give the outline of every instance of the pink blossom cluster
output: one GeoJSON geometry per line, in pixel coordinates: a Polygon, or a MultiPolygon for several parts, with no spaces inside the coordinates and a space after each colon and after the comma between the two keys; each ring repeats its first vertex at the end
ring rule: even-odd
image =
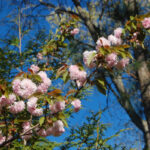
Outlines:
{"type": "Polygon", "coordinates": [[[61,120],[57,120],[57,121],[53,123],[53,126],[46,129],[47,130],[43,129],[41,129],[36,133],[39,135],[44,137],[47,136],[51,135],[55,136],[59,136],[63,133],[65,132],[64,125],[62,121],[61,120]]]}
{"type": "Polygon", "coordinates": [[[40,69],[38,66],[33,64],[34,65],[31,65],[30,69],[34,72],[32,73],[37,73],[40,69]]]}
{"type": "Polygon", "coordinates": [[[77,28],[73,28],[75,29],[71,30],[70,34],[71,32],[71,35],[75,35],[79,33],[79,29],[77,28]]]}
{"type": "Polygon", "coordinates": [[[107,55],[105,59],[105,60],[107,63],[108,67],[110,67],[110,68],[116,65],[117,63],[117,54],[115,53],[110,53],[112,54],[107,55]]]}
{"type": "Polygon", "coordinates": [[[76,80],[77,86],[79,87],[83,86],[83,85],[85,82],[87,77],[87,73],[84,71],[79,70],[79,67],[76,65],[72,65],[69,67],[70,79],[72,80],[76,80]]]}
{"type": "Polygon", "coordinates": [[[129,63],[129,58],[124,58],[119,61],[118,62],[117,54],[116,53],[112,53],[108,55],[107,55],[105,59],[105,60],[107,63],[108,67],[113,68],[111,67],[116,67],[118,69],[122,69],[126,67],[129,63]]]}
{"type": "Polygon", "coordinates": [[[99,50],[99,48],[109,46],[111,45],[110,41],[103,37],[101,37],[97,40],[96,45],[97,43],[96,49],[99,50]]]}
{"type": "Polygon", "coordinates": [[[57,102],[51,106],[50,105],[50,109],[53,115],[54,112],[55,113],[56,113],[65,109],[65,101],[59,101],[57,102]]]}
{"type": "Polygon", "coordinates": [[[115,36],[111,34],[111,35],[108,36],[108,40],[110,41],[111,45],[121,45],[122,43],[122,39],[115,36]]]}
{"type": "Polygon", "coordinates": [[[142,21],[143,28],[144,27],[146,29],[150,28],[150,17],[146,18],[142,21]]]}
{"type": "MultiPolygon", "coordinates": [[[[2,135],[2,131],[0,131],[0,145],[4,143],[6,140],[6,136],[4,136],[2,135]]],[[[8,134],[7,141],[11,139],[12,137],[13,136],[9,135],[8,134]]],[[[9,144],[10,143],[5,144],[8,146],[9,144]]]]}
{"type": "Polygon", "coordinates": [[[97,40],[96,45],[96,49],[99,50],[99,48],[113,45],[121,45],[122,43],[121,37],[123,29],[121,28],[116,28],[114,31],[114,35],[112,35],[112,34],[108,36],[108,39],[107,39],[103,37],[101,37],[97,40]]]}
{"type": "Polygon", "coordinates": [[[122,59],[117,63],[116,68],[118,69],[122,69],[126,67],[129,63],[129,58],[124,58],[122,59]]]}
{"type": "Polygon", "coordinates": [[[81,101],[79,99],[76,99],[70,103],[74,106],[74,111],[77,112],[78,112],[81,107],[81,101]]]}
{"type": "Polygon", "coordinates": [[[14,93],[26,99],[27,98],[29,97],[36,92],[37,88],[36,84],[34,83],[29,79],[25,78],[22,80],[18,78],[16,78],[12,83],[13,87],[12,85],[14,93]]]}
{"type": "Polygon", "coordinates": [[[42,53],[39,52],[37,55],[37,58],[41,60],[43,59],[43,57],[42,53]]]}
{"type": "Polygon", "coordinates": [[[2,135],[2,132],[0,130],[0,144],[4,143],[6,139],[6,137],[2,135]]]}
{"type": "Polygon", "coordinates": [[[96,55],[96,51],[94,50],[90,51],[85,51],[83,54],[83,61],[85,65],[89,68],[92,68],[96,66],[95,62],[94,64],[95,58],[89,63],[91,64],[88,64],[88,60],[91,55],[96,55]]]}
{"type": "Polygon", "coordinates": [[[17,101],[19,102],[14,102],[14,104],[9,107],[10,111],[12,114],[16,114],[23,111],[25,109],[25,105],[24,101],[17,101]]]}
{"type": "Polygon", "coordinates": [[[114,36],[118,38],[122,38],[121,37],[123,30],[121,27],[119,27],[115,29],[114,32],[114,36]]]}
{"type": "Polygon", "coordinates": [[[36,92],[46,93],[48,89],[51,84],[51,81],[47,76],[46,72],[42,71],[38,72],[39,71],[39,67],[35,65],[32,65],[31,67],[32,71],[41,77],[42,81],[42,84],[41,82],[39,86],[38,84],[38,86],[29,79],[25,78],[21,80],[20,78],[16,78],[13,82],[12,85],[13,83],[13,89],[14,93],[24,98],[25,99],[26,99],[36,92]]]}
{"type": "Polygon", "coordinates": [[[133,32],[132,40],[136,42],[137,46],[138,45],[140,44],[138,38],[139,32],[135,32],[134,34],[133,32]]]}
{"type": "Polygon", "coordinates": [[[13,93],[9,95],[7,99],[5,96],[6,95],[2,95],[0,98],[0,107],[8,106],[14,103],[16,99],[15,93],[14,95],[13,93]]]}
{"type": "MultiPolygon", "coordinates": [[[[38,72],[39,71],[39,67],[35,65],[32,65],[31,67],[32,71],[41,77],[42,82],[38,85],[37,85],[31,80],[27,78],[16,78],[12,83],[13,90],[16,95],[20,96],[25,99],[29,99],[27,103],[27,108],[28,112],[29,112],[34,116],[39,116],[43,115],[43,109],[41,108],[37,108],[37,98],[35,97],[30,97],[36,92],[46,93],[48,89],[51,84],[51,81],[47,76],[46,72],[42,71],[38,72]]],[[[14,94],[10,94],[8,99],[7,99],[3,96],[0,100],[1,101],[3,101],[3,105],[10,104],[8,105],[13,104],[9,107],[11,112],[11,113],[15,114],[20,112],[24,110],[25,106],[25,105],[24,101],[13,102],[17,99],[16,98],[14,94]],[[5,100],[5,104],[4,102],[5,100]]]]}
{"type": "Polygon", "coordinates": [[[12,93],[11,95],[10,93],[7,99],[3,94],[0,98],[0,106],[1,108],[6,106],[10,106],[8,107],[11,113],[16,114],[23,111],[25,109],[25,105],[24,101],[20,101],[16,102],[16,98],[15,94],[12,93]]]}
{"type": "Polygon", "coordinates": [[[43,115],[43,109],[41,108],[37,108],[37,102],[38,98],[36,97],[32,97],[28,100],[27,104],[27,108],[28,112],[29,112],[34,116],[39,116],[43,115]]]}
{"type": "Polygon", "coordinates": [[[43,82],[38,86],[37,91],[42,93],[46,93],[47,92],[50,85],[51,85],[51,81],[47,76],[46,72],[42,71],[41,70],[38,74],[41,78],[43,82]]]}
{"type": "Polygon", "coordinates": [[[29,139],[32,137],[32,130],[29,129],[31,129],[31,125],[30,122],[24,122],[22,125],[23,131],[21,132],[25,133],[22,137],[22,139],[28,140],[29,139]]]}

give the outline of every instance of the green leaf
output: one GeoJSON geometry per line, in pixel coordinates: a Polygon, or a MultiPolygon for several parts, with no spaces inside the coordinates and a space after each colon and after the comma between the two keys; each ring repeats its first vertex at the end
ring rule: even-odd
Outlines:
{"type": "Polygon", "coordinates": [[[135,24],[133,22],[132,25],[133,29],[135,29],[136,31],[137,28],[135,24]]]}
{"type": "Polygon", "coordinates": [[[69,74],[67,70],[63,73],[63,80],[65,84],[67,82],[69,78],[69,74]]]}
{"type": "Polygon", "coordinates": [[[41,117],[39,120],[40,127],[41,125],[42,127],[43,122],[44,124],[45,117],[41,117]]]}
{"type": "Polygon", "coordinates": [[[42,80],[40,76],[38,75],[32,75],[33,78],[37,81],[42,82],[42,80]]]}
{"type": "Polygon", "coordinates": [[[65,63],[63,66],[58,69],[56,75],[56,79],[59,77],[67,70],[68,67],[65,63]]]}
{"type": "Polygon", "coordinates": [[[106,88],[106,86],[105,79],[101,78],[99,78],[96,82],[97,90],[98,88],[99,92],[105,95],[106,95],[107,86],[106,88]]]}
{"type": "Polygon", "coordinates": [[[88,56],[87,64],[90,65],[90,64],[94,58],[96,54],[96,52],[94,52],[88,56]]]}
{"type": "Polygon", "coordinates": [[[134,17],[132,16],[130,16],[130,20],[134,20],[134,17]]]}
{"type": "Polygon", "coordinates": [[[130,31],[131,31],[131,27],[129,26],[125,27],[130,31]]]}
{"type": "Polygon", "coordinates": [[[64,125],[64,126],[68,128],[68,124],[66,120],[66,119],[63,118],[61,119],[64,125]]]}
{"type": "Polygon", "coordinates": [[[17,37],[13,37],[15,38],[11,38],[13,39],[9,41],[11,45],[18,47],[19,43],[19,39],[17,37]]]}

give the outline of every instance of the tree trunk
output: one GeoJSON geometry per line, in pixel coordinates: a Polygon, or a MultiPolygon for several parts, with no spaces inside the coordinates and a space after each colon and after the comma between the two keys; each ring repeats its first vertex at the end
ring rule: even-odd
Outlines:
{"type": "Polygon", "coordinates": [[[145,130],[144,134],[145,146],[144,150],[150,150],[150,73],[147,63],[146,58],[147,50],[145,49],[143,49],[140,47],[134,51],[137,51],[135,52],[135,56],[138,62],[140,62],[140,67],[138,69],[137,74],[138,72],[138,76],[141,92],[142,102],[144,109],[144,111],[146,119],[148,126],[149,127],[145,130]]]}
{"type": "Polygon", "coordinates": [[[144,140],[145,146],[143,150],[150,150],[150,133],[148,132],[146,133],[144,133],[144,140]]]}

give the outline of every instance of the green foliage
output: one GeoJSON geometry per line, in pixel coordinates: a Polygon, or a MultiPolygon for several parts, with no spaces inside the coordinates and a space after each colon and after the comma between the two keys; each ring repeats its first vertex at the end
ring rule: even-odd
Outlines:
{"type": "Polygon", "coordinates": [[[57,147],[61,145],[61,143],[54,142],[50,142],[48,139],[40,137],[40,138],[35,137],[34,136],[32,140],[30,140],[30,144],[27,145],[22,142],[21,142],[17,140],[13,141],[12,144],[7,146],[8,147],[0,148],[3,150],[8,150],[6,149],[13,150],[52,150],[57,147]]]}
{"type": "Polygon", "coordinates": [[[89,114],[91,115],[87,117],[86,120],[82,125],[71,128],[70,133],[70,135],[66,138],[66,142],[61,146],[61,150],[68,150],[73,148],[77,149],[86,150],[113,150],[113,147],[110,143],[109,145],[109,141],[118,136],[119,136],[119,134],[128,129],[124,129],[119,131],[113,135],[109,137],[106,137],[105,134],[106,131],[109,126],[108,124],[105,124],[101,122],[101,117],[102,113],[101,111],[96,113],[92,112],[89,114]]]}

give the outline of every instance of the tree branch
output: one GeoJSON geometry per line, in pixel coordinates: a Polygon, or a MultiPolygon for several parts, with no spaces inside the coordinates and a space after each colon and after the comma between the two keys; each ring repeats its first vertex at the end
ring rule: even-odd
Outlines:
{"type": "Polygon", "coordinates": [[[124,85],[120,76],[116,78],[111,77],[112,80],[117,90],[120,95],[119,99],[117,96],[118,101],[120,104],[124,109],[127,113],[132,121],[141,131],[145,132],[145,129],[143,125],[143,119],[141,119],[141,118],[135,111],[130,101],[130,99],[129,95],[126,91],[124,87],[124,85]]]}
{"type": "Polygon", "coordinates": [[[81,16],[81,18],[89,30],[90,33],[95,43],[97,40],[99,35],[97,34],[100,33],[100,29],[99,31],[98,29],[92,22],[89,17],[89,16],[86,15],[83,10],[81,6],[79,1],[75,0],[72,0],[75,6],[78,11],[79,15],[81,16]]]}
{"type": "Polygon", "coordinates": [[[50,3],[42,2],[44,1],[39,0],[40,4],[41,4],[50,8],[56,9],[55,10],[55,11],[57,14],[62,13],[66,13],[71,15],[75,15],[79,17],[80,18],[82,17],[78,14],[72,11],[68,10],[64,9],[66,8],[60,8],[59,6],[59,8],[54,5],[50,3]]]}
{"type": "MultiPolygon", "coordinates": [[[[0,148],[5,146],[7,144],[15,140],[24,135],[25,135],[30,131],[38,127],[39,125],[40,124],[36,124],[36,125],[32,127],[28,130],[27,130],[19,135],[19,134],[15,137],[13,137],[10,139],[6,141],[1,144],[0,143],[0,148]]],[[[32,133],[31,132],[31,134],[32,134],[32,133]]],[[[29,134],[28,133],[28,135],[29,135],[29,134]]]]}

